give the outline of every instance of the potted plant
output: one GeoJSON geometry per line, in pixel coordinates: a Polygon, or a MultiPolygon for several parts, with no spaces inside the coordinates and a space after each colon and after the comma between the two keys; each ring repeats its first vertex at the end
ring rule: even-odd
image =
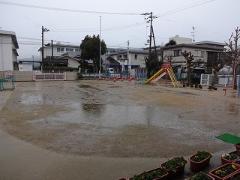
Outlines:
{"type": "Polygon", "coordinates": [[[232,176],[230,180],[240,180],[240,171],[237,172],[233,174],[235,175],[232,176]]]}
{"type": "Polygon", "coordinates": [[[236,150],[240,155],[240,144],[235,144],[236,150]]]}
{"type": "Polygon", "coordinates": [[[212,156],[209,152],[203,151],[198,151],[197,153],[190,157],[190,167],[192,171],[197,172],[201,171],[202,170],[208,166],[211,158],[212,156]]]}
{"type": "Polygon", "coordinates": [[[235,173],[238,171],[239,171],[240,167],[238,164],[232,163],[227,163],[217,168],[212,170],[209,172],[210,176],[214,177],[217,180],[229,180],[234,174],[235,173]]]}
{"type": "Polygon", "coordinates": [[[202,172],[200,172],[192,176],[189,180],[216,180],[214,178],[202,172]]]}
{"type": "Polygon", "coordinates": [[[166,162],[162,164],[161,165],[162,168],[166,170],[169,174],[170,177],[174,177],[178,175],[182,175],[180,174],[184,173],[184,169],[187,162],[183,157],[176,157],[172,159],[171,159],[166,162]]]}
{"type": "Polygon", "coordinates": [[[223,154],[221,157],[222,164],[234,162],[239,159],[239,157],[236,151],[232,152],[226,154],[223,154]]]}
{"type": "Polygon", "coordinates": [[[165,169],[161,168],[157,168],[157,169],[152,170],[145,172],[144,172],[129,179],[130,180],[166,180],[168,177],[168,173],[165,169]]]}

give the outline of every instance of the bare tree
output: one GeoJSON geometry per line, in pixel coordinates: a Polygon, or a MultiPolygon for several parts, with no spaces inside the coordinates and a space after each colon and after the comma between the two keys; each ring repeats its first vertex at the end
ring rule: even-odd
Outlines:
{"type": "Polygon", "coordinates": [[[239,60],[240,54],[240,49],[238,44],[240,37],[240,30],[238,26],[235,30],[235,32],[231,34],[231,35],[228,42],[225,42],[227,47],[226,51],[226,55],[231,58],[233,69],[233,89],[237,89],[237,68],[240,63],[240,58],[239,60]]]}
{"type": "Polygon", "coordinates": [[[183,51],[185,52],[182,52],[182,54],[186,61],[187,71],[187,77],[188,85],[190,85],[191,81],[190,76],[191,78],[191,69],[193,65],[194,56],[190,53],[192,52],[183,51]]]}

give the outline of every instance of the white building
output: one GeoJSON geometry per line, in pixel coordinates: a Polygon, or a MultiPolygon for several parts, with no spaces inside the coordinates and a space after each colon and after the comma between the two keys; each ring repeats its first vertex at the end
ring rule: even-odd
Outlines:
{"type": "MultiPolygon", "coordinates": [[[[53,44],[53,46],[52,47],[50,43],[48,46],[44,46],[44,58],[53,56],[58,57],[64,55],[62,54],[66,54],[72,57],[74,57],[80,55],[80,46],[78,45],[63,44],[57,43],[58,44],[53,44]]],[[[42,48],[40,48],[39,50],[41,57],[42,55],[42,48]]]]}
{"type": "Polygon", "coordinates": [[[168,39],[170,40],[168,41],[173,40],[177,43],[175,44],[191,44],[192,43],[192,39],[191,38],[181,37],[178,35],[175,36],[168,39]]]}
{"type": "Polygon", "coordinates": [[[14,68],[17,63],[17,55],[18,57],[17,49],[19,48],[15,32],[9,31],[0,30],[0,71],[11,71],[15,69],[16,68],[14,68]]]}
{"type": "Polygon", "coordinates": [[[125,50],[118,51],[108,54],[108,58],[110,57],[116,61],[118,62],[121,67],[122,71],[127,69],[144,68],[146,67],[145,60],[148,56],[148,52],[147,50],[139,49],[130,49],[129,51],[125,49],[125,50]]]}

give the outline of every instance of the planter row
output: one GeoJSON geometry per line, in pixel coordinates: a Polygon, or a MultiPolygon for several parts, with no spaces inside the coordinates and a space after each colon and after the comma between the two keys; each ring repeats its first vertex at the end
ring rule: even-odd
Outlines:
{"type": "MultiPolygon", "coordinates": [[[[204,169],[208,166],[209,166],[210,160],[212,156],[210,153],[204,151],[200,151],[190,157],[190,168],[192,172],[199,172],[189,179],[192,180],[206,180],[240,180],[240,144],[236,146],[236,151],[229,153],[232,157],[232,155],[235,156],[235,155],[239,158],[231,159],[225,157],[227,156],[222,156],[221,158],[222,162],[222,166],[216,168],[212,170],[207,174],[199,171],[205,170],[204,169]]],[[[154,169],[150,171],[144,172],[131,178],[121,178],[118,180],[163,180],[174,179],[178,176],[180,176],[184,174],[185,165],[187,162],[184,158],[180,157],[176,157],[176,158],[171,159],[166,162],[162,164],[160,168],[154,169]]]]}

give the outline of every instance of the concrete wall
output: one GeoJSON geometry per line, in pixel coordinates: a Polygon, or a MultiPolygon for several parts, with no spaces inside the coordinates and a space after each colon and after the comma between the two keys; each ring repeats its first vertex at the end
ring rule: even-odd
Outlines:
{"type": "Polygon", "coordinates": [[[33,71],[13,71],[13,75],[15,79],[15,81],[18,81],[16,82],[21,81],[33,81],[33,71]]]}
{"type": "MultiPolygon", "coordinates": [[[[14,77],[16,82],[23,82],[34,81],[33,78],[34,71],[13,71],[12,73],[14,77]]],[[[69,81],[73,81],[78,79],[78,73],[76,72],[65,72],[66,74],[66,80],[69,81]]],[[[1,78],[1,73],[3,77],[3,72],[0,72],[0,76],[1,78]]]]}
{"type": "Polygon", "coordinates": [[[11,36],[1,35],[0,36],[0,71],[12,71],[13,69],[13,61],[16,60],[16,56],[13,52],[13,45],[11,36]]]}
{"type": "Polygon", "coordinates": [[[78,79],[78,75],[77,72],[66,72],[66,80],[69,81],[77,80],[78,79]]]}

